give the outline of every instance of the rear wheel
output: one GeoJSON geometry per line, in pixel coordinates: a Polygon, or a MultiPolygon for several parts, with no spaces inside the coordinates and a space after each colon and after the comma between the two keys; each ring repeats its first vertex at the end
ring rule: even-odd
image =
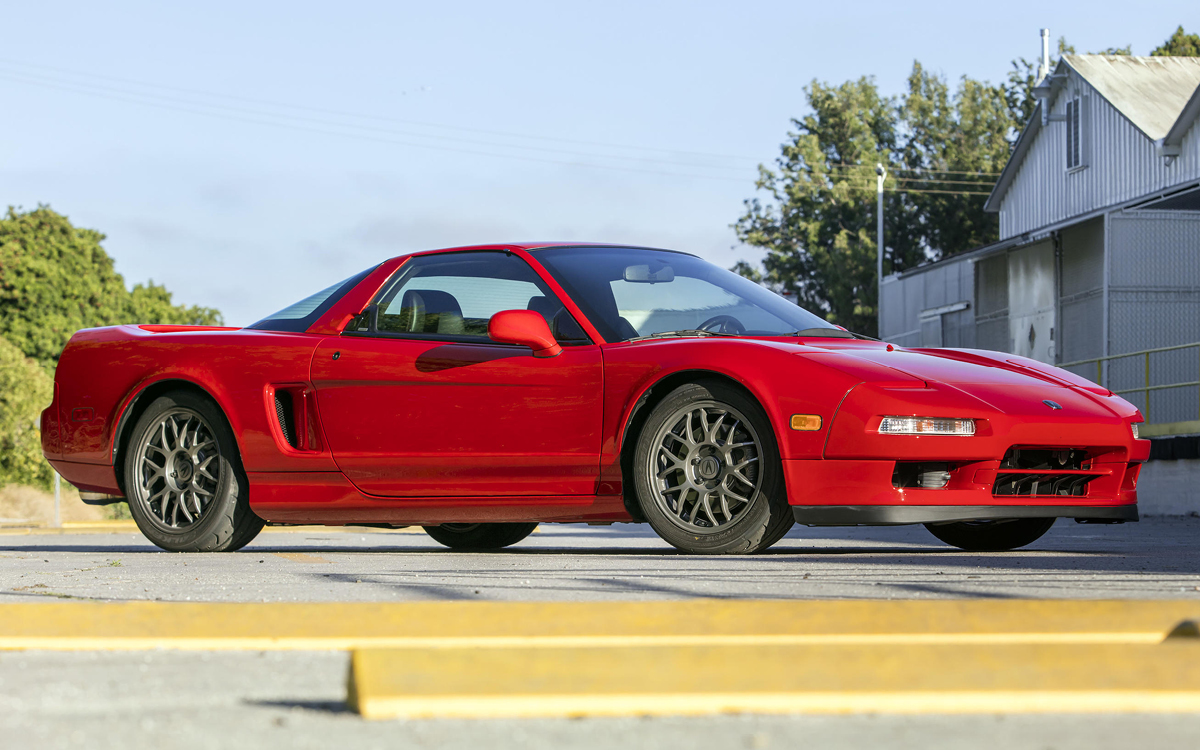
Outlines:
{"type": "Polygon", "coordinates": [[[1031,518],[1027,519],[1011,519],[987,520],[934,524],[926,524],[926,528],[938,539],[948,544],[967,551],[1007,551],[1028,545],[1043,536],[1054,524],[1056,518],[1031,518]]]}
{"type": "Polygon", "coordinates": [[[206,398],[191,392],[175,391],[156,399],[137,420],[125,453],[125,490],[131,513],[140,530],[151,542],[166,550],[180,552],[234,551],[252,541],[265,523],[249,509],[248,484],[231,430],[219,408],[206,398]]]}
{"type": "Polygon", "coordinates": [[[634,480],[640,507],[647,521],[665,541],[686,552],[698,554],[748,554],[765,550],[785,535],[795,521],[788,504],[779,454],[769,419],[756,401],[734,387],[714,381],[683,385],[668,395],[652,410],[639,436],[634,457],[634,480]]]}
{"type": "Polygon", "coordinates": [[[507,547],[523,540],[537,528],[538,523],[480,523],[470,524],[452,523],[435,526],[424,526],[424,530],[436,541],[448,548],[466,550],[492,550],[507,547]]]}

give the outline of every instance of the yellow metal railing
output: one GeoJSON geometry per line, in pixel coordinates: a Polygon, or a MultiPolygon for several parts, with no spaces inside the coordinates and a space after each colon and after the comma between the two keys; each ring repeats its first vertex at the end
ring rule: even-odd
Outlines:
{"type": "Polygon", "coordinates": [[[1144,405],[1141,412],[1147,424],[1151,422],[1150,407],[1150,395],[1152,391],[1191,387],[1200,388],[1200,380],[1166,384],[1152,385],[1151,362],[1151,355],[1164,352],[1184,350],[1192,348],[1197,349],[1197,372],[1200,379],[1200,342],[1188,344],[1150,349],[1140,351],[1062,363],[1056,366],[1064,368],[1093,364],[1096,368],[1096,384],[1103,384],[1104,367],[1106,362],[1138,357],[1144,358],[1144,381],[1141,387],[1113,390],[1115,394],[1144,393],[1144,405]]]}

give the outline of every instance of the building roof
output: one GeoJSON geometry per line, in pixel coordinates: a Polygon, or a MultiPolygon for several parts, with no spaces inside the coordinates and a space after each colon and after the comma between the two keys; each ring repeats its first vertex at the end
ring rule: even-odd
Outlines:
{"type": "Polygon", "coordinates": [[[1162,140],[1176,123],[1186,104],[1200,86],[1200,57],[1150,57],[1091,55],[1067,55],[1062,59],[1152,141],[1162,140]]]}
{"type": "Polygon", "coordinates": [[[1064,86],[1069,69],[1078,74],[1148,139],[1154,142],[1175,146],[1200,115],[1200,57],[1152,57],[1097,55],[1067,55],[1062,57],[1054,72],[1041,86],[1049,97],[1041,99],[1021,134],[1010,157],[985,205],[985,210],[996,212],[1032,142],[1041,128],[1042,111],[1064,86]]]}

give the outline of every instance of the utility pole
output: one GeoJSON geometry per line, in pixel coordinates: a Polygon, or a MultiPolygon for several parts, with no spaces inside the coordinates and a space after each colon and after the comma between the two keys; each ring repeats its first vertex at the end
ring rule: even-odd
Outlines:
{"type": "Polygon", "coordinates": [[[877,335],[882,336],[882,290],[884,246],[884,224],[883,207],[884,183],[887,173],[882,164],[877,163],[876,169],[877,179],[877,335]]]}

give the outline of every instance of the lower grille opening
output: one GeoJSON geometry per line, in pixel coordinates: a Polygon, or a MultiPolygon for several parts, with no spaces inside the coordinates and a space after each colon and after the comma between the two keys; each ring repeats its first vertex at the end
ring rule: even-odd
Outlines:
{"type": "Polygon", "coordinates": [[[1096,473],[1086,473],[1092,466],[1092,459],[1087,450],[1077,448],[1041,446],[1014,446],[1007,451],[1000,464],[993,489],[994,496],[1084,496],[1091,481],[1102,474],[1096,473]]]}
{"type": "Polygon", "coordinates": [[[1088,483],[1098,476],[1089,474],[1027,473],[999,473],[993,488],[993,495],[1002,496],[1081,496],[1086,495],[1088,483]]]}
{"type": "Polygon", "coordinates": [[[276,415],[283,435],[288,444],[294,448],[298,446],[294,423],[293,397],[291,391],[276,389],[274,395],[276,415]]]}
{"type": "Polygon", "coordinates": [[[1012,447],[1007,451],[1000,464],[1000,470],[1010,469],[1023,470],[1044,470],[1048,471],[1065,470],[1084,470],[1090,468],[1089,456],[1086,450],[1066,448],[1044,448],[1012,447]]]}

